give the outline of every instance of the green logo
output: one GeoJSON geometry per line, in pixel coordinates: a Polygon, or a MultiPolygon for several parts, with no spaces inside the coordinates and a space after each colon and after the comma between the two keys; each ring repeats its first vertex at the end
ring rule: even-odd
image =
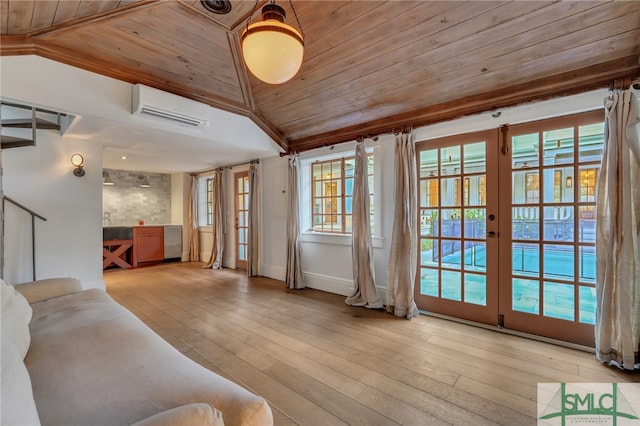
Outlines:
{"type": "MultiPolygon", "coordinates": [[[[612,384],[611,392],[607,391],[603,393],[591,392],[568,392],[566,383],[561,383],[559,388],[543,411],[539,419],[544,420],[556,418],[560,418],[562,426],[564,426],[569,418],[572,424],[581,424],[593,423],[594,419],[603,420],[608,417],[614,426],[616,426],[618,418],[624,418],[634,420],[639,419],[632,407],[622,392],[618,388],[617,382],[612,384]]],[[[579,385],[584,389],[585,384],[579,385]]],[[[598,421],[595,423],[602,423],[598,421]]]]}

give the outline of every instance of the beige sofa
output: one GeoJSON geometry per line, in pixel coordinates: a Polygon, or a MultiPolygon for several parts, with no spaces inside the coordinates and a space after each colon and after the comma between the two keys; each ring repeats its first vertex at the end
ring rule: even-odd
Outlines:
{"type": "Polygon", "coordinates": [[[166,342],[103,291],[95,289],[82,291],[80,283],[73,279],[51,279],[13,286],[0,282],[2,293],[1,326],[2,371],[0,424],[8,426],[19,425],[138,425],[272,425],[272,412],[265,400],[242,387],[193,362],[166,342]]]}

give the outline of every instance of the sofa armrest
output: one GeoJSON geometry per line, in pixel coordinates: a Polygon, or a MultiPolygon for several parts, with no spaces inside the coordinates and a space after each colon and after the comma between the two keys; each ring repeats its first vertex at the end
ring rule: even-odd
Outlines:
{"type": "Polygon", "coordinates": [[[133,426],[162,426],[185,425],[214,426],[224,426],[224,423],[221,412],[208,403],[193,403],[174,408],[157,414],[137,422],[133,426]]]}
{"type": "Polygon", "coordinates": [[[80,281],[74,278],[52,278],[50,279],[44,279],[15,285],[15,289],[23,295],[30,304],[76,292],[82,291],[82,286],[80,281]]]}

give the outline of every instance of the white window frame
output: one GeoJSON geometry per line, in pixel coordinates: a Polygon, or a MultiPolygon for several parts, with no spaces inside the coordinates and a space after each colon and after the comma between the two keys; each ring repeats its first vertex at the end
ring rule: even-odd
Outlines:
{"type": "Polygon", "coordinates": [[[197,196],[198,216],[198,227],[211,227],[212,225],[207,223],[207,199],[208,201],[207,192],[207,181],[214,176],[209,175],[209,176],[198,177],[198,192],[197,196]]]}
{"type": "MultiPolygon", "coordinates": [[[[329,154],[319,155],[318,154],[304,158],[301,154],[300,167],[300,217],[301,241],[327,244],[351,245],[352,239],[351,233],[330,233],[313,231],[312,222],[311,200],[312,196],[312,186],[311,165],[317,161],[326,161],[344,158],[353,157],[355,153],[355,144],[348,144],[348,146],[336,147],[329,154]]],[[[374,164],[374,171],[373,175],[374,185],[373,203],[374,207],[373,223],[374,231],[372,235],[372,242],[375,249],[383,247],[382,224],[382,168],[381,147],[377,145],[366,148],[367,154],[373,154],[374,164]]]]}

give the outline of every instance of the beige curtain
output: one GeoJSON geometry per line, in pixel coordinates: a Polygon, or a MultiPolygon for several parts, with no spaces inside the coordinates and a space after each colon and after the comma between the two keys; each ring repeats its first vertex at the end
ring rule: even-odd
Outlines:
{"type": "Polygon", "coordinates": [[[386,298],[387,310],[397,316],[409,319],[419,314],[414,299],[414,289],[417,270],[417,185],[415,145],[413,132],[408,133],[404,132],[396,135],[395,148],[395,206],[390,255],[389,261],[386,298]]]}
{"type": "Polygon", "coordinates": [[[189,208],[188,213],[189,227],[187,231],[188,232],[189,250],[189,261],[200,261],[199,239],[198,222],[198,177],[195,175],[191,175],[191,184],[189,196],[189,208]]]}
{"type": "Polygon", "coordinates": [[[287,253],[285,282],[289,289],[300,289],[304,288],[301,260],[301,250],[299,216],[299,204],[298,200],[299,194],[299,179],[298,175],[299,167],[299,160],[298,155],[293,155],[289,157],[288,166],[287,206],[288,210],[287,215],[287,253]]]}
{"type": "Polygon", "coordinates": [[[224,244],[225,243],[224,238],[225,231],[224,226],[224,173],[222,169],[216,170],[213,179],[213,198],[214,202],[213,211],[213,241],[211,255],[207,264],[204,268],[222,269],[224,244]]]}
{"type": "Polygon", "coordinates": [[[259,200],[260,192],[259,169],[258,164],[251,164],[248,171],[249,179],[249,195],[248,212],[247,265],[247,272],[248,276],[259,276],[260,239],[260,207],[259,200]]]}
{"type": "Polygon", "coordinates": [[[602,165],[597,184],[596,254],[597,268],[596,287],[597,303],[595,333],[597,359],[629,370],[640,369],[640,177],[640,144],[638,138],[638,101],[630,90],[612,92],[605,100],[605,138],[602,165]]]}
{"type": "Polygon", "coordinates": [[[367,155],[363,142],[358,142],[355,151],[355,167],[353,183],[352,206],[352,255],[354,290],[350,296],[346,298],[345,303],[354,306],[362,306],[376,309],[383,308],[383,304],[377,294],[374,275],[373,254],[370,220],[370,200],[368,184],[368,166],[367,155]]]}

